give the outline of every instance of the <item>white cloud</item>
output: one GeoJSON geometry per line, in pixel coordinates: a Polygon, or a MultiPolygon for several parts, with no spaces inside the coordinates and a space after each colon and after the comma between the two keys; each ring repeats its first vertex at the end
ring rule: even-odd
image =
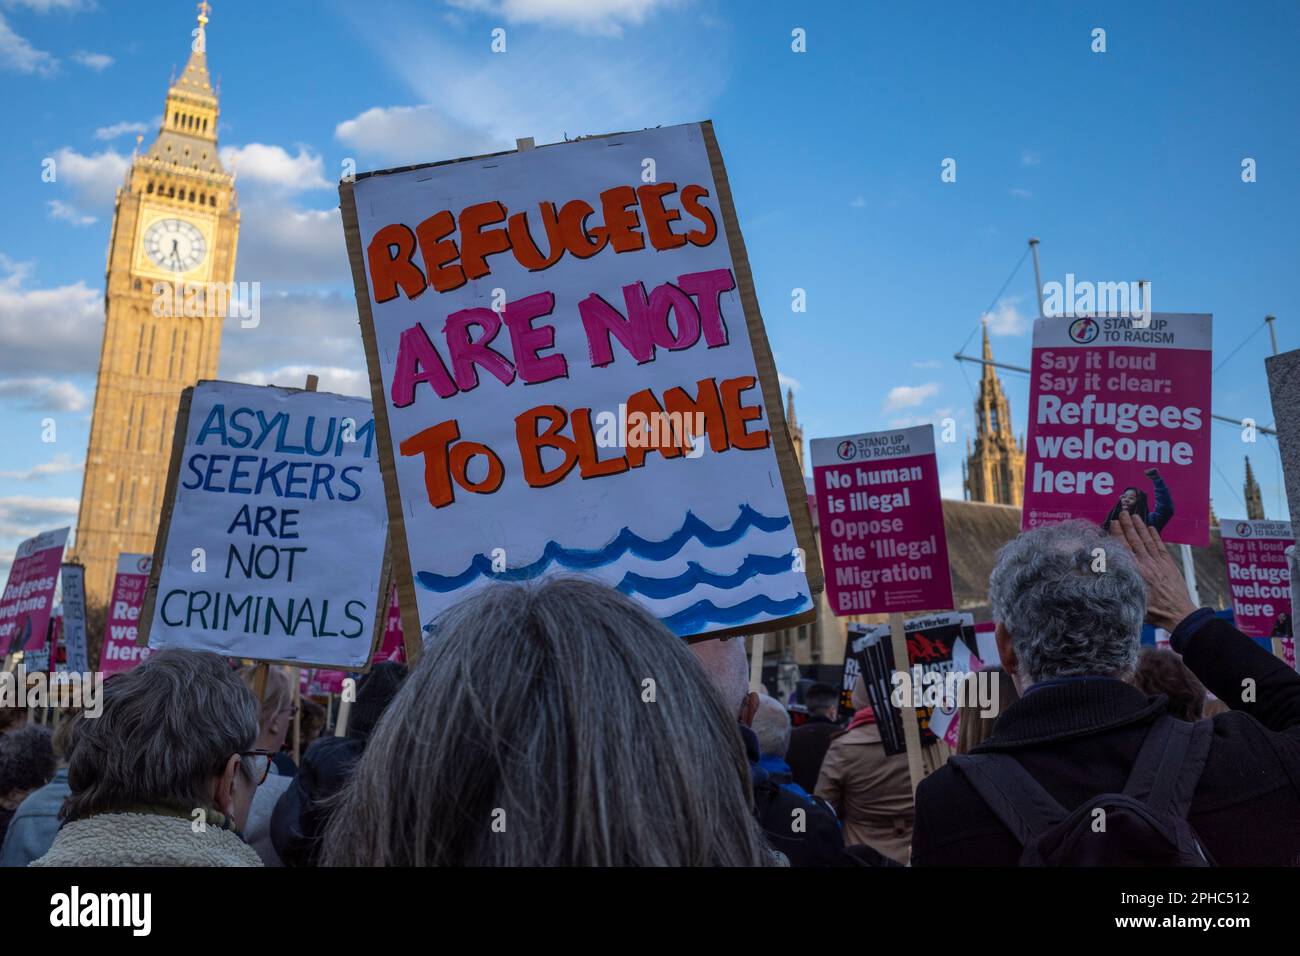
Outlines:
{"type": "Polygon", "coordinates": [[[897,386],[889,390],[885,404],[885,411],[894,410],[919,406],[928,399],[937,394],[940,389],[939,383],[930,382],[914,386],[897,386]]]}
{"type": "Polygon", "coordinates": [[[124,120],[120,122],[116,122],[111,126],[101,126],[95,130],[95,139],[116,139],[127,133],[148,133],[149,129],[147,122],[128,122],[124,120]]]}
{"type": "Polygon", "coordinates": [[[54,153],[56,182],[67,182],[74,188],[82,205],[98,208],[110,207],[115,198],[117,188],[122,185],[130,162],[129,156],[121,154],[112,149],[86,156],[69,147],[62,147],[54,153]]]}
{"type": "Polygon", "coordinates": [[[79,64],[97,72],[101,72],[110,66],[115,62],[113,57],[106,54],[78,50],[72,54],[72,59],[79,64]]]}
{"type": "Polygon", "coordinates": [[[94,135],[97,140],[108,141],[128,133],[142,134],[150,129],[149,123],[122,121],[105,127],[97,128],[94,135]]]}
{"type": "Polygon", "coordinates": [[[51,218],[69,222],[75,226],[85,226],[97,222],[97,217],[83,213],[75,207],[59,200],[51,200],[46,203],[49,208],[51,218]]]}
{"type": "Polygon", "coordinates": [[[1000,300],[991,312],[985,314],[984,319],[987,323],[990,335],[997,336],[1012,336],[1021,335],[1028,331],[1030,326],[1030,319],[1018,310],[1019,296],[1012,296],[1000,300]]]}
{"type": "Polygon", "coordinates": [[[925,360],[923,361],[916,361],[912,363],[912,367],[918,369],[936,369],[941,367],[941,363],[937,360],[925,360]]]}
{"type": "Polygon", "coordinates": [[[335,130],[335,138],[351,148],[377,156],[392,164],[401,165],[450,159],[498,151],[513,147],[513,142],[452,119],[439,109],[429,105],[374,107],[338,124],[335,130]]]}
{"type": "Polygon", "coordinates": [[[94,0],[4,0],[4,5],[11,7],[23,7],[42,14],[49,13],[54,11],[73,12],[95,9],[94,0]]]}
{"type": "Polygon", "coordinates": [[[311,189],[328,188],[333,185],[323,176],[323,162],[321,156],[314,154],[299,145],[296,157],[280,146],[257,143],[251,143],[241,147],[228,146],[220,150],[221,159],[226,168],[235,170],[241,187],[249,184],[273,187],[281,192],[298,192],[311,189]]]}
{"type": "Polygon", "coordinates": [[[448,0],[451,6],[504,19],[508,23],[536,23],[573,29],[580,32],[620,36],[625,26],[639,26],[657,9],[676,5],[675,0],[569,0],[448,0]]]}
{"type": "MultiPolygon", "coordinates": [[[[713,112],[715,99],[725,90],[732,31],[702,27],[674,32],[671,43],[649,32],[616,40],[596,36],[581,44],[529,42],[513,35],[506,54],[489,54],[485,35],[481,47],[451,35],[440,24],[399,21],[387,8],[353,6],[353,29],[408,88],[415,104],[430,104],[434,139],[422,149],[402,149],[403,126],[383,126],[382,144],[391,154],[400,151],[403,162],[458,158],[513,146],[517,137],[532,137],[541,145],[579,136],[694,121],[713,112]]],[[[338,138],[365,146],[357,128],[344,128],[338,138]]],[[[419,124],[412,124],[413,135],[430,136],[419,124]]],[[[381,114],[372,119],[392,119],[381,114]]]]}
{"type": "Polygon", "coordinates": [[[351,276],[339,209],[299,210],[274,203],[246,202],[241,205],[241,229],[237,269],[240,280],[267,283],[330,283],[351,285],[351,276]]]}
{"type": "Polygon", "coordinates": [[[850,208],[860,209],[866,207],[866,202],[863,196],[859,195],[852,199],[849,204],[850,208]]]}
{"type": "Polygon", "coordinates": [[[47,377],[0,378],[0,401],[11,399],[17,400],[23,408],[40,411],[75,412],[84,410],[89,404],[89,397],[70,382],[47,377]]]}
{"type": "Polygon", "coordinates": [[[64,498],[25,496],[0,497],[0,579],[6,578],[18,543],[43,531],[74,524],[80,503],[74,498],[64,498]]]}
{"type": "Polygon", "coordinates": [[[0,471],[0,478],[21,481],[32,481],[56,475],[77,472],[84,469],[84,461],[77,461],[65,454],[57,454],[51,460],[20,471],[0,471]]]}
{"type": "Polygon", "coordinates": [[[31,43],[12,29],[3,15],[0,13],[0,69],[31,75],[50,76],[57,72],[58,60],[47,52],[33,47],[31,43]]]}
{"type": "Polygon", "coordinates": [[[779,386],[783,389],[788,389],[794,391],[799,391],[801,387],[800,381],[790,376],[778,372],[778,380],[779,386]]]}
{"type": "Polygon", "coordinates": [[[288,292],[262,296],[259,326],[243,329],[237,316],[228,316],[223,330],[219,377],[254,383],[301,386],[308,372],[322,376],[322,387],[358,395],[368,395],[365,359],[358,322],[354,295],[350,291],[327,294],[288,292]]]}
{"type": "Polygon", "coordinates": [[[23,286],[32,267],[27,263],[15,263],[0,255],[0,269],[10,274],[0,279],[0,343],[0,372],[30,376],[66,373],[94,374],[99,351],[104,314],[101,290],[87,288],[83,282],[47,289],[29,289],[23,286]]]}
{"type": "Polygon", "coordinates": [[[251,371],[237,375],[237,381],[258,385],[274,385],[284,387],[302,387],[308,374],[315,374],[319,377],[318,390],[328,392],[367,398],[371,397],[368,374],[362,369],[295,365],[284,366],[267,371],[251,371]]]}
{"type": "Polygon", "coordinates": [[[1017,198],[1028,199],[1033,197],[1033,193],[1029,190],[1022,188],[1017,187],[1009,189],[1009,193],[1017,198]]]}
{"type": "Polygon", "coordinates": [[[1022,150],[1020,162],[1022,166],[1029,167],[1036,166],[1041,163],[1041,155],[1035,151],[1026,149],[1022,150]]]}

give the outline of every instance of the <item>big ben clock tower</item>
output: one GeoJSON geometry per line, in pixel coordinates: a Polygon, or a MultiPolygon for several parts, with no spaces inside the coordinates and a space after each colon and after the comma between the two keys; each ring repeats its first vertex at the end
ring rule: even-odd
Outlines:
{"type": "Polygon", "coordinates": [[[166,477],[179,396],[184,388],[217,373],[221,331],[234,273],[239,219],[233,175],[224,169],[217,155],[218,99],[209,79],[205,50],[208,4],[203,0],[186,68],[168,90],[162,125],[153,144],[142,154],[137,153],[117,195],[107,261],[104,333],[75,545],[76,559],[85,564],[87,600],[97,604],[107,600],[118,555],[123,552],[152,553],[166,477]]]}

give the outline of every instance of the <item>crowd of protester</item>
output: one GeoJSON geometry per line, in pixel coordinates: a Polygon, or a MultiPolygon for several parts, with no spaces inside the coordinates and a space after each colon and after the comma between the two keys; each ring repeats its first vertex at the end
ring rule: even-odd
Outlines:
{"type": "Polygon", "coordinates": [[[752,687],[744,639],[734,637],[686,643],[627,596],[587,579],[559,577],[486,587],[442,616],[415,666],[381,663],[360,679],[346,728],[330,726],[324,707],[294,694],[287,668],[236,667],[216,654],[166,649],[106,683],[98,718],[62,711],[52,732],[15,708],[0,708],[0,864],[7,866],[627,865],[850,866],[1142,863],[1294,864],[1300,861],[1300,675],[1209,610],[1191,607],[1182,575],[1154,529],[1124,513],[1105,531],[1079,521],[1028,531],[1001,549],[989,586],[1000,664],[977,678],[996,685],[996,708],[962,706],[955,754],[913,789],[906,753],[889,754],[861,678],[852,692],[852,715],[839,715],[840,689],[818,682],[804,688],[797,707],[752,687]],[[1170,632],[1168,649],[1138,647],[1143,620],[1170,632]],[[1100,807],[1112,823],[1099,832],[1085,823],[1100,807]],[[1094,571],[1097,548],[1106,552],[1105,572],[1094,571]]]}

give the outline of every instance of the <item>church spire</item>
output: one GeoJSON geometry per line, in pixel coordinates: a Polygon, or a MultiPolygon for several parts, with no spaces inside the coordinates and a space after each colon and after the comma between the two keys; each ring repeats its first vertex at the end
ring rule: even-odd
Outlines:
{"type": "Polygon", "coordinates": [[[973,450],[968,452],[964,484],[967,497],[974,501],[1020,506],[1023,497],[1024,461],[1023,445],[1014,436],[1008,402],[995,369],[989,335],[987,315],[982,321],[983,370],[975,406],[975,437],[973,450]]]}
{"type": "Polygon", "coordinates": [[[1251,520],[1264,520],[1265,516],[1260,486],[1254,476],[1249,457],[1245,455],[1245,480],[1244,487],[1247,518],[1251,520]]]}

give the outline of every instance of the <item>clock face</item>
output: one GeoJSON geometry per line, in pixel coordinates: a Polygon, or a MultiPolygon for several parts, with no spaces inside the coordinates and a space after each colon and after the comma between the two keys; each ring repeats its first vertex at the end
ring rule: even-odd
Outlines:
{"type": "Polygon", "coordinates": [[[146,231],[143,238],[145,252],[157,266],[172,272],[188,272],[198,267],[206,255],[206,243],[202,234],[194,225],[179,219],[169,218],[154,222],[146,231]]]}

